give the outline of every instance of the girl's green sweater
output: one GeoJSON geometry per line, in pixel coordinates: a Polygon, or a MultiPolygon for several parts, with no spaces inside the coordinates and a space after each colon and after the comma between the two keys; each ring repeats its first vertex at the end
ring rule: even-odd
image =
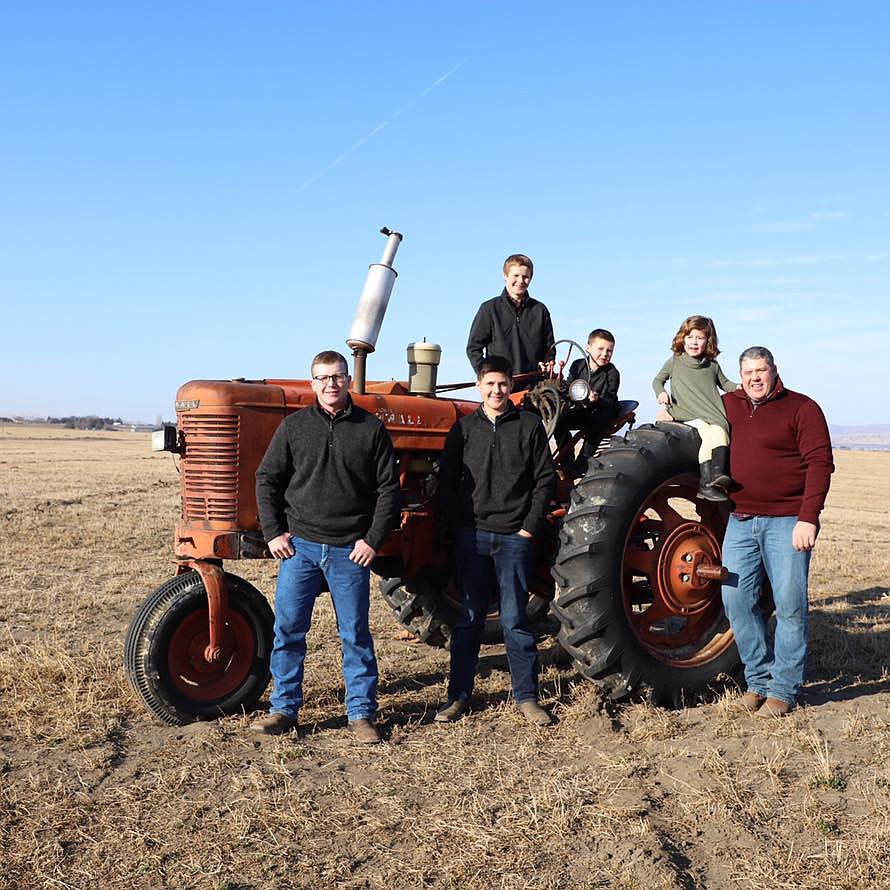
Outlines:
{"type": "Polygon", "coordinates": [[[716,360],[706,358],[698,359],[683,353],[670,357],[653,380],[653,388],[657,396],[666,391],[665,384],[669,379],[671,402],[667,409],[674,419],[681,422],[698,419],[721,426],[728,431],[728,424],[718,388],[728,392],[734,391],[738,384],[726,377],[716,360]]]}

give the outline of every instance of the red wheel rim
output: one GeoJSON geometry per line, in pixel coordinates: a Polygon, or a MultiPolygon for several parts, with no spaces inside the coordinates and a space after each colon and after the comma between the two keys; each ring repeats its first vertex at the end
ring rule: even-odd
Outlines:
{"type": "Polygon", "coordinates": [[[167,655],[167,664],[171,679],[178,691],[192,700],[209,701],[221,699],[233,693],[245,682],[251,671],[256,652],[255,638],[250,625],[243,615],[230,608],[226,628],[222,657],[216,662],[208,662],[204,655],[209,639],[209,620],[207,608],[201,608],[189,614],[176,629],[171,638],[167,655]]]}
{"type": "Polygon", "coordinates": [[[700,564],[721,565],[721,538],[727,521],[719,505],[695,499],[699,479],[693,473],[671,478],[651,493],[634,517],[625,546],[623,565],[623,593],[625,610],[634,634],[647,651],[666,665],[687,668],[705,664],[719,657],[734,641],[724,616],[719,582],[700,579],[694,571],[700,564]]]}

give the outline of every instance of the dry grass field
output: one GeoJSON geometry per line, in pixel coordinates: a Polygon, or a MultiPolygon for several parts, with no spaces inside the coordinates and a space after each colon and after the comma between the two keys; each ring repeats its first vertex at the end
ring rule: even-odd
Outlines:
{"type": "MultiPolygon", "coordinates": [[[[731,696],[688,710],[668,711],[637,703],[608,708],[545,641],[544,695],[560,722],[545,731],[523,725],[508,698],[509,680],[501,649],[483,650],[478,711],[454,726],[435,725],[431,716],[443,693],[447,653],[406,642],[380,599],[372,616],[380,660],[382,717],[387,742],[373,750],[352,745],[342,716],[338,650],[329,600],[320,601],[307,666],[305,730],[300,737],[258,739],[248,733],[246,715],[172,729],[155,723],[128,686],[121,667],[123,634],[139,601],[172,574],[171,544],[179,481],[170,454],[151,455],[146,434],[81,432],[5,425],[0,437],[0,887],[103,888],[548,888],[869,888],[890,886],[890,645],[890,453],[841,452],[812,570],[812,656],[803,704],[788,720],[769,722],[735,713],[731,696]]],[[[270,563],[241,563],[230,567],[271,596],[275,569],[270,563]]]]}

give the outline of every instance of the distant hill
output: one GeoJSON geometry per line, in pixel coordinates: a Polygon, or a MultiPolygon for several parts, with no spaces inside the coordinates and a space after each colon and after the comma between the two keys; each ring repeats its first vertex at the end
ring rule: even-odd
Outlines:
{"type": "Polygon", "coordinates": [[[890,450],[890,424],[874,424],[870,425],[830,425],[830,433],[833,446],[837,449],[846,450],[868,450],[881,451],[890,450]]]}

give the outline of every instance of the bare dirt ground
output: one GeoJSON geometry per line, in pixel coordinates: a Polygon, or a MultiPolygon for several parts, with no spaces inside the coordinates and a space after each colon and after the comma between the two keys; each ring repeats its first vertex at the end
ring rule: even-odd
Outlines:
{"type": "MultiPolygon", "coordinates": [[[[171,535],[178,507],[178,476],[169,455],[151,455],[145,434],[77,432],[6,424],[0,437],[0,887],[388,888],[869,888],[890,886],[890,677],[887,670],[890,633],[890,454],[841,452],[812,572],[812,647],[804,704],[786,721],[766,721],[734,712],[731,695],[695,708],[670,712],[639,703],[604,709],[596,690],[560,658],[554,642],[543,642],[545,698],[560,722],[541,731],[522,724],[509,698],[509,678],[500,648],[483,652],[477,711],[454,726],[435,725],[431,717],[443,693],[447,654],[399,639],[398,627],[379,598],[372,615],[382,674],[381,703],[386,743],[370,750],[352,745],[342,715],[338,649],[329,599],[320,601],[309,654],[303,735],[259,740],[247,733],[247,715],[171,729],[155,722],[129,688],[121,667],[122,640],[139,601],[171,575],[171,535]]],[[[241,563],[229,566],[271,596],[274,565],[241,563]]]]}

